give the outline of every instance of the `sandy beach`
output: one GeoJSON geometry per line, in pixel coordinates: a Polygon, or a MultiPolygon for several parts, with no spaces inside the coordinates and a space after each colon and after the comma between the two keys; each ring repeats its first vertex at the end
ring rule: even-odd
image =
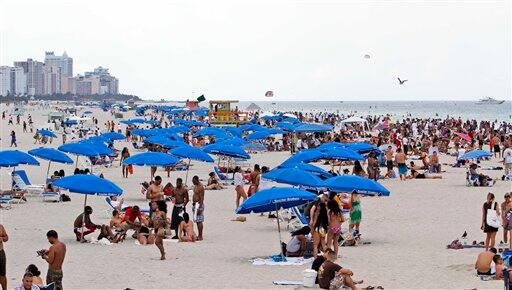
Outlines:
{"type": "MultiPolygon", "coordinates": [[[[9,241],[5,244],[9,288],[19,285],[26,266],[34,262],[46,274],[47,263],[36,255],[36,250],[49,247],[45,234],[50,229],[56,230],[67,247],[63,284],[66,289],[120,289],[215,288],[246,289],[295,288],[291,286],[273,286],[273,280],[302,280],[302,271],[311,266],[254,266],[248,261],[252,258],[273,255],[279,252],[276,220],[254,214],[248,215],[246,222],[233,222],[235,193],[232,185],[224,190],[205,192],[205,241],[190,244],[165,242],[168,260],[160,262],[157,247],[136,245],[130,236],[123,243],[110,245],[82,244],[75,241],[73,221],[83,208],[83,196],[70,192],[71,202],[62,203],[42,202],[41,197],[31,195],[26,203],[16,204],[9,210],[0,210],[0,221],[9,233],[9,241]]],[[[363,219],[361,229],[363,239],[372,244],[340,248],[342,266],[352,269],[356,278],[365,280],[364,285],[381,285],[386,289],[437,288],[453,289],[484,288],[503,288],[503,281],[481,281],[475,274],[474,265],[479,249],[448,250],[445,246],[467,230],[469,240],[483,241],[484,237],[480,227],[482,205],[488,192],[493,192],[500,203],[505,193],[511,190],[511,183],[499,180],[494,187],[466,187],[464,169],[444,166],[443,180],[409,180],[402,182],[398,179],[384,180],[380,183],[391,191],[391,196],[383,198],[362,198],[363,219]]],[[[150,168],[146,167],[134,167],[134,174],[123,180],[118,159],[112,168],[95,167],[94,173],[101,173],[124,190],[123,196],[126,204],[147,208],[147,203],[140,191],[140,182],[148,180],[150,168]]],[[[7,126],[7,119],[0,122],[1,150],[9,149],[9,131],[16,130],[19,150],[26,152],[41,145],[34,145],[33,133],[23,133],[21,125],[7,126]]],[[[97,223],[109,223],[111,209],[102,197],[91,196],[87,202],[95,209],[91,219],[97,223]]],[[[250,163],[274,167],[290,156],[289,151],[252,154],[250,163]]],[[[21,166],[16,169],[25,169],[32,183],[43,184],[48,162],[40,160],[42,166],[21,166]]],[[[36,128],[45,124],[49,109],[28,108],[22,119],[31,114],[36,128]]],[[[212,170],[212,164],[193,162],[189,176],[198,175],[203,181],[212,170]]],[[[93,115],[99,119],[99,127],[104,130],[103,123],[113,118],[109,113],[93,107],[93,115]]],[[[10,169],[1,167],[0,189],[10,188],[10,169]]],[[[164,184],[185,176],[185,172],[171,172],[170,181],[163,170],[156,172],[163,177],[164,184]]],[[[139,152],[125,141],[116,141],[115,146],[118,150],[128,146],[132,155],[139,152]]],[[[63,168],[68,176],[75,165],[52,164],[51,171],[63,168]]],[[[497,158],[481,162],[481,166],[499,166],[497,158]]],[[[500,178],[504,171],[481,171],[495,178],[500,178]]],[[[441,155],[441,163],[454,163],[455,157],[441,155]]],[[[63,143],[60,137],[49,146],[56,148],[63,143]]],[[[282,238],[286,241],[291,237],[285,230],[282,238]]],[[[128,112],[124,118],[134,117],[133,112],[128,112]]],[[[501,228],[496,239],[499,243],[502,234],[501,228]]],[[[0,112],[7,108],[2,103],[0,112]]]]}

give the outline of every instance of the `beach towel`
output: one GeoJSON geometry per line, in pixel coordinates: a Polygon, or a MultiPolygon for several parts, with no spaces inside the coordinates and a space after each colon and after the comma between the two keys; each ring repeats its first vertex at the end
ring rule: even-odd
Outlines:
{"type": "Polygon", "coordinates": [[[271,258],[258,258],[251,260],[252,264],[252,265],[259,266],[265,265],[274,266],[299,266],[307,264],[312,263],[313,259],[314,258],[303,259],[305,258],[299,257],[286,257],[286,261],[282,262],[277,262],[275,261],[271,258]]]}
{"type": "Polygon", "coordinates": [[[303,281],[287,280],[277,280],[272,282],[274,283],[272,284],[277,285],[294,285],[296,286],[303,285],[303,281]]]}

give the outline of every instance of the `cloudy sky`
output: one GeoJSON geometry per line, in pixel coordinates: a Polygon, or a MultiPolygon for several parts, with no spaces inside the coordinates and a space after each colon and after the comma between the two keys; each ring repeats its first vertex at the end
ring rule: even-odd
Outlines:
{"type": "Polygon", "coordinates": [[[203,93],[209,98],[227,98],[245,100],[268,100],[263,96],[266,90],[274,90],[276,100],[471,100],[486,96],[511,99],[511,48],[510,1],[358,1],[324,0],[283,1],[279,0],[198,1],[190,0],[177,1],[35,0],[0,0],[0,64],[12,65],[12,61],[30,58],[44,60],[44,51],[53,50],[59,55],[65,50],[74,60],[76,73],[82,73],[100,65],[107,67],[119,80],[122,93],[135,94],[145,98],[185,99],[203,93]],[[410,80],[402,86],[398,85],[397,77],[410,80]]]}

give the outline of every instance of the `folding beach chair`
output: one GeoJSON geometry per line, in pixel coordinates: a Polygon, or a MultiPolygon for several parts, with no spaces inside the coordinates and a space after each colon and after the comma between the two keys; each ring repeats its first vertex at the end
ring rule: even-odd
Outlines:
{"type": "Polygon", "coordinates": [[[16,170],[18,171],[13,171],[12,176],[13,188],[21,190],[24,190],[30,193],[36,192],[38,194],[44,190],[45,185],[35,185],[31,184],[25,171],[23,170],[16,170]]]}
{"type": "Polygon", "coordinates": [[[235,179],[231,178],[230,178],[220,171],[219,167],[218,166],[214,166],[214,171],[218,180],[222,182],[227,184],[233,181],[235,179]]]}
{"type": "Polygon", "coordinates": [[[12,203],[13,199],[11,195],[1,195],[0,198],[0,204],[4,204],[6,205],[0,208],[4,209],[11,209],[12,207],[12,203]]]}
{"type": "Polygon", "coordinates": [[[308,225],[309,223],[306,217],[302,214],[298,208],[299,207],[294,207],[288,209],[290,216],[288,222],[287,228],[291,229],[292,230],[296,230],[308,225]]]}
{"type": "MultiPolygon", "coordinates": [[[[109,206],[110,206],[112,210],[116,209],[112,204],[112,199],[110,197],[106,197],[105,200],[109,206]]],[[[121,212],[125,212],[127,208],[133,207],[131,206],[124,206],[121,208],[121,212]]],[[[149,209],[142,209],[141,207],[140,212],[144,213],[149,214],[149,209]]]]}

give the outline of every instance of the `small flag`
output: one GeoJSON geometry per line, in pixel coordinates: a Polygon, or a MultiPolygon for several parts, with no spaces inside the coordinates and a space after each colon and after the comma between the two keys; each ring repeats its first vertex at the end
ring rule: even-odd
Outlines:
{"type": "Polygon", "coordinates": [[[205,95],[202,95],[198,97],[197,100],[199,102],[205,101],[206,100],[204,96],[205,95]]]}

